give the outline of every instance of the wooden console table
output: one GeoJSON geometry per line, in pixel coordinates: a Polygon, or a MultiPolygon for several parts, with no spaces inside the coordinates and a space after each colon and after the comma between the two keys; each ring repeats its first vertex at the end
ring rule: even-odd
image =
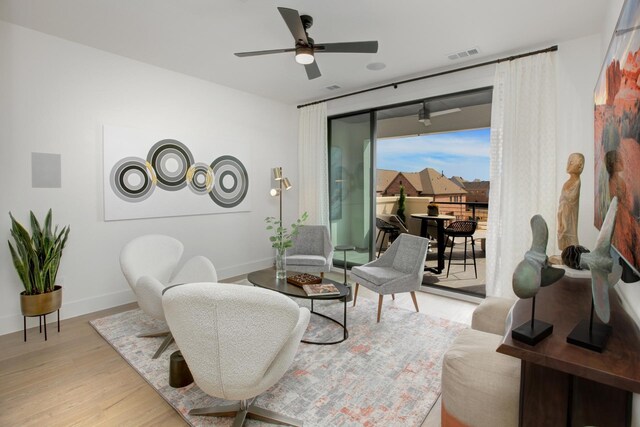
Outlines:
{"type": "Polygon", "coordinates": [[[567,343],[565,339],[579,321],[589,317],[591,294],[591,280],[565,278],[537,293],[536,318],[554,324],[553,334],[533,347],[512,339],[510,330],[530,319],[532,299],[519,300],[512,310],[512,324],[497,351],[501,353],[521,359],[520,411],[519,426],[629,426],[631,422],[632,393],[640,393],[640,332],[637,326],[622,308],[615,290],[610,290],[612,334],[603,353],[598,353],[567,343]]]}

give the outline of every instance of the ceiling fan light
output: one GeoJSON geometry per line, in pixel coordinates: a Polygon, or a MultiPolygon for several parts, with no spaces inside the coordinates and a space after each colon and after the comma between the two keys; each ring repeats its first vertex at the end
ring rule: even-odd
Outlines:
{"type": "Polygon", "coordinates": [[[313,49],[309,47],[304,46],[296,47],[296,52],[295,59],[297,63],[304,65],[310,64],[314,62],[314,58],[313,49]]]}

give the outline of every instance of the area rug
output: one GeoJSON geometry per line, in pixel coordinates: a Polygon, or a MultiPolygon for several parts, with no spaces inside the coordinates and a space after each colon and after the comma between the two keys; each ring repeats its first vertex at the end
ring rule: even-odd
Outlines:
{"type": "MultiPolygon", "coordinates": [[[[304,421],[305,426],[420,426],[440,394],[442,358],[455,337],[467,326],[396,307],[389,301],[384,305],[381,324],[375,321],[377,304],[361,297],[356,307],[348,307],[349,338],[341,344],[322,346],[302,343],[292,366],[280,381],[256,400],[257,405],[304,421]]],[[[169,355],[177,349],[174,342],[157,360],[150,359],[163,338],[137,338],[138,333],[161,329],[164,325],[136,309],[92,321],[92,326],[191,426],[231,426],[233,418],[188,416],[189,409],[225,404],[225,401],[208,396],[194,384],[181,388],[172,388],[168,383],[169,355]]],[[[304,339],[319,340],[331,340],[342,334],[335,324],[313,315],[304,339]]],[[[342,320],[343,303],[315,303],[315,310],[342,320]]],[[[246,425],[267,425],[251,419],[246,425]]],[[[308,302],[300,299],[301,306],[308,302]]]]}

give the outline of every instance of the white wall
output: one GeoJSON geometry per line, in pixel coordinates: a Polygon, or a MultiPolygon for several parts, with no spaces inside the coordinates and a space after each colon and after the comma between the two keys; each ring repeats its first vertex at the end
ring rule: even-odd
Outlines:
{"type": "MultiPolygon", "coordinates": [[[[148,233],[166,233],[185,242],[185,256],[204,255],[212,260],[222,279],[269,265],[273,257],[264,226],[264,216],[278,214],[277,200],[268,195],[271,167],[281,165],[292,182],[297,182],[297,110],[293,107],[107,53],[0,21],[0,178],[4,184],[0,197],[0,240],[9,240],[9,211],[25,222],[31,209],[41,218],[51,206],[56,224],[70,224],[71,231],[59,276],[64,287],[62,319],[133,301],[134,297],[120,272],[118,258],[121,247],[133,237],[148,233]],[[207,215],[110,222],[103,222],[102,124],[204,136],[212,142],[237,141],[250,147],[249,192],[253,211],[246,213],[207,215]],[[30,152],[60,153],[62,157],[62,189],[31,189],[30,152]]],[[[0,334],[22,329],[18,293],[22,290],[5,243],[0,253],[0,334]]],[[[286,193],[285,220],[293,220],[297,212],[297,194],[295,190],[286,193]]]]}

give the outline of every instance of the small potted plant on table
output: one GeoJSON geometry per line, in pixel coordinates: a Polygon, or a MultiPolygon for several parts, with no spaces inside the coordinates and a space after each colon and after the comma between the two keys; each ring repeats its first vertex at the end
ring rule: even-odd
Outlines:
{"type": "Polygon", "coordinates": [[[26,341],[26,317],[36,317],[44,316],[45,328],[45,340],[47,339],[46,330],[46,315],[58,310],[58,332],[59,330],[59,310],[62,300],[62,288],[55,282],[63,251],[70,230],[69,226],[64,227],[59,231],[57,226],[52,230],[52,212],[50,208],[45,218],[43,225],[41,226],[34,214],[30,211],[31,233],[10,214],[12,224],[11,232],[14,242],[8,241],[9,247],[15,268],[24,288],[20,295],[21,309],[24,319],[24,341],[26,341]]]}

